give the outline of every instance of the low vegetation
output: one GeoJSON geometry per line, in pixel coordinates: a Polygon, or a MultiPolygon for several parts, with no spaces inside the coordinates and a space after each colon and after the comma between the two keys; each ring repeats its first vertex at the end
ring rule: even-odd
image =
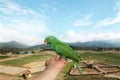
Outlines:
{"type": "Polygon", "coordinates": [[[65,79],[63,80],[120,80],[120,79],[114,78],[105,77],[102,75],[96,75],[98,76],[95,75],[93,76],[69,76],[65,79]]]}
{"type": "MultiPolygon", "coordinates": [[[[80,55],[82,59],[82,61],[88,61],[90,60],[100,62],[109,64],[120,65],[120,54],[116,54],[107,52],[108,53],[104,52],[98,52],[86,51],[82,53],[80,53],[80,55]]],[[[31,62],[40,61],[45,61],[54,56],[54,55],[46,53],[47,54],[41,54],[28,56],[23,58],[17,59],[6,61],[0,62],[0,65],[15,66],[23,67],[21,66],[23,65],[31,62]]],[[[74,76],[68,75],[68,73],[70,69],[73,64],[72,62],[68,62],[66,66],[65,67],[58,76],[56,80],[120,80],[120,79],[113,78],[109,78],[102,76],[104,75],[92,76],[74,76]]],[[[4,55],[4,57],[0,56],[0,59],[7,58],[8,56],[5,57],[4,55]]]]}
{"type": "Polygon", "coordinates": [[[104,63],[112,64],[116,65],[120,65],[120,54],[115,54],[107,52],[106,53],[104,52],[87,52],[80,54],[82,59],[83,60],[92,60],[104,63]]]}
{"type": "Polygon", "coordinates": [[[0,62],[0,66],[1,65],[11,66],[22,67],[22,65],[32,62],[39,61],[45,61],[49,59],[51,57],[53,57],[51,55],[47,54],[43,55],[34,55],[28,56],[23,58],[10,60],[6,61],[0,62]]]}
{"type": "Polygon", "coordinates": [[[9,58],[9,56],[0,56],[0,60],[7,58],[9,58]]]}
{"type": "MultiPolygon", "coordinates": [[[[120,54],[115,54],[100,52],[91,52],[87,51],[89,52],[85,52],[81,54],[80,55],[83,61],[90,61],[88,60],[96,61],[104,63],[116,65],[120,65],[120,61],[119,63],[120,59],[120,54]]],[[[56,80],[120,80],[120,79],[115,78],[105,77],[102,75],[87,76],[73,76],[66,74],[70,71],[69,70],[73,64],[74,63],[71,62],[67,63],[67,64],[64,69],[57,78],[56,80]]]]}

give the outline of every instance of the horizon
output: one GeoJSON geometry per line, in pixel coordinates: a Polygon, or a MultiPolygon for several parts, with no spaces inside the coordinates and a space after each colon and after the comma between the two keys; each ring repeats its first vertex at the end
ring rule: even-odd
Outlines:
{"type": "MultiPolygon", "coordinates": [[[[110,39],[112,40],[108,39],[110,40],[95,40],[91,41],[79,42],[81,41],[74,42],[65,42],[69,44],[70,43],[70,44],[73,43],[81,43],[94,42],[103,42],[110,43],[114,44],[114,41],[116,44],[116,41],[119,45],[120,43],[120,39],[110,39]]],[[[34,45],[30,45],[23,43],[15,41],[9,41],[7,42],[0,42],[1,43],[6,43],[13,42],[24,45],[29,46],[35,46],[45,44],[43,43],[39,43],[34,45]]]]}
{"type": "Polygon", "coordinates": [[[59,1],[53,0],[39,0],[35,1],[31,0],[4,0],[0,0],[0,42],[7,42],[14,41],[27,44],[27,45],[31,45],[42,44],[44,39],[47,35],[53,35],[55,36],[62,41],[70,43],[71,42],[84,42],[98,40],[105,40],[120,39],[120,12],[120,0],[92,0],[91,2],[86,0],[57,0],[59,1]]]}

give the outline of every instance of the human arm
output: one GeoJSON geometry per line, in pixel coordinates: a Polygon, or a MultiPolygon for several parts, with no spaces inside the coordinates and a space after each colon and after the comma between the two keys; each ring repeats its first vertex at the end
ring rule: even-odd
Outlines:
{"type": "Polygon", "coordinates": [[[46,67],[44,71],[42,72],[35,78],[32,80],[55,80],[55,79],[60,72],[64,67],[66,63],[66,60],[62,58],[58,55],[56,57],[52,58],[47,61],[46,61],[45,65],[46,67]]]}

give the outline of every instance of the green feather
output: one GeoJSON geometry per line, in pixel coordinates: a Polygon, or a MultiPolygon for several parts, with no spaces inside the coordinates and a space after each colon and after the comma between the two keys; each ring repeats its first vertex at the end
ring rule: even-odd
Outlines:
{"type": "Polygon", "coordinates": [[[67,58],[72,60],[78,69],[80,73],[81,75],[82,73],[82,71],[78,63],[81,59],[80,58],[80,57],[76,51],[72,49],[69,45],[57,39],[56,37],[52,36],[48,36],[44,39],[48,42],[48,45],[49,43],[51,47],[56,53],[64,58],[67,58]]]}
{"type": "Polygon", "coordinates": [[[73,61],[77,68],[81,76],[82,73],[82,70],[79,65],[76,61],[73,61]]]}

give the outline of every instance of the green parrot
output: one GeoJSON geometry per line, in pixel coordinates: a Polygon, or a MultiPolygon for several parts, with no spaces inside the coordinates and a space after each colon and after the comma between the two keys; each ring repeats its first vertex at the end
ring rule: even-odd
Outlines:
{"type": "Polygon", "coordinates": [[[82,74],[82,71],[78,63],[81,59],[80,58],[80,57],[75,50],[74,50],[67,44],[57,39],[56,37],[52,36],[47,36],[44,41],[44,44],[49,44],[54,51],[63,58],[65,59],[69,58],[67,59],[71,59],[76,66],[80,74],[82,74]]]}

